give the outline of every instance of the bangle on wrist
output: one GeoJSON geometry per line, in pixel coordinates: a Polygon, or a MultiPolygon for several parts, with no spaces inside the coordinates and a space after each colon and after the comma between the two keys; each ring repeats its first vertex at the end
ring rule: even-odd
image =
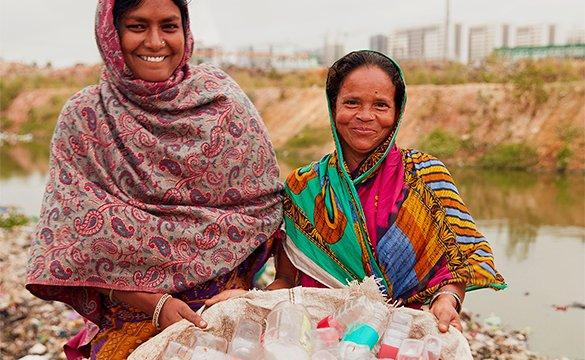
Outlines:
{"type": "Polygon", "coordinates": [[[435,293],[431,299],[429,304],[429,308],[431,308],[434,302],[439,296],[447,294],[452,296],[456,301],[456,308],[455,308],[458,314],[461,310],[462,306],[462,301],[459,295],[456,293],[452,291],[448,290],[443,290],[436,293],[435,293]]]}
{"type": "Polygon", "coordinates": [[[168,299],[173,297],[169,294],[164,294],[158,301],[155,307],[155,309],[152,316],[152,324],[156,327],[154,328],[159,329],[159,319],[160,313],[165,303],[168,299]]]}

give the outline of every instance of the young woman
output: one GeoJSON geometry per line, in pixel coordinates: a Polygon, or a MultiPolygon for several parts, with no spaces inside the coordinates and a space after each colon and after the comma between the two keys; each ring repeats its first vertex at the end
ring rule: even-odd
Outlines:
{"type": "Polygon", "coordinates": [[[98,5],[95,30],[98,45],[104,64],[100,83],[80,91],[67,102],[59,118],[52,144],[50,171],[37,233],[33,241],[26,287],[37,297],[65,302],[94,324],[71,341],[66,349],[68,357],[90,356],[94,359],[125,359],[134,348],[174,322],[185,318],[202,327],[206,325],[194,312],[207,299],[225,289],[252,287],[252,277],[269,256],[273,237],[282,221],[281,188],[274,152],[265,128],[256,110],[240,88],[222,71],[207,65],[189,66],[193,46],[186,0],[101,0],[98,5]]]}

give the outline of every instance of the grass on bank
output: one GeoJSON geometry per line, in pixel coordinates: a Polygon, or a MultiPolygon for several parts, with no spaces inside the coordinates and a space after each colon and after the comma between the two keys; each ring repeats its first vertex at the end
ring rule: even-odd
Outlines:
{"type": "Polygon", "coordinates": [[[12,207],[0,207],[0,228],[5,229],[10,229],[19,226],[25,225],[29,223],[31,219],[25,215],[19,212],[16,208],[12,207]]]}
{"type": "Polygon", "coordinates": [[[324,155],[323,150],[323,146],[328,143],[332,142],[331,131],[329,127],[320,127],[316,128],[307,126],[294,136],[289,139],[280,147],[276,149],[276,153],[278,160],[283,162],[293,168],[295,168],[317,160],[324,155]]]}
{"type": "Polygon", "coordinates": [[[483,157],[479,160],[478,164],[484,168],[514,170],[528,170],[534,167],[538,162],[538,155],[535,148],[525,143],[515,143],[511,144],[499,144],[488,150],[483,157]]]}

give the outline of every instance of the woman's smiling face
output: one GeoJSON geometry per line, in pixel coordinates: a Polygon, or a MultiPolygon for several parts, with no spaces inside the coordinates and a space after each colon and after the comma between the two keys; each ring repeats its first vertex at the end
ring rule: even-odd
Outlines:
{"type": "Polygon", "coordinates": [[[341,85],[335,104],[335,123],[339,136],[340,134],[344,158],[352,171],[374,149],[389,137],[396,121],[396,111],[394,102],[395,88],[388,74],[379,67],[365,65],[357,68],[349,73],[341,85]]]}
{"type": "Polygon", "coordinates": [[[122,16],[119,28],[119,33],[122,50],[126,64],[136,77],[146,81],[157,82],[164,81],[170,78],[183,59],[185,48],[185,39],[180,10],[171,0],[143,0],[138,7],[130,10],[122,16]]]}

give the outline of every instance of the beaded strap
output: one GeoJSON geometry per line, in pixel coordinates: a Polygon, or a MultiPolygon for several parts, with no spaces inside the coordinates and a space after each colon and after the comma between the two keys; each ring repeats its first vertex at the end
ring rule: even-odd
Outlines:
{"type": "Polygon", "coordinates": [[[158,330],[159,326],[159,319],[160,313],[165,303],[168,299],[173,297],[169,294],[164,294],[158,301],[152,316],[152,323],[158,330]]]}

